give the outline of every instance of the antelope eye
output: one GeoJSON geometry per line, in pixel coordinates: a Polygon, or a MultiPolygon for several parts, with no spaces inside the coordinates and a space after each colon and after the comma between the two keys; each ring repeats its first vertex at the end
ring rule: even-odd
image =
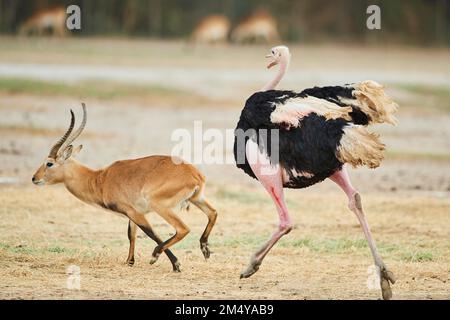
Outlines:
{"type": "Polygon", "coordinates": [[[274,56],[275,53],[273,49],[271,52],[274,56]]]}
{"type": "Polygon", "coordinates": [[[47,162],[46,165],[48,167],[52,167],[53,165],[53,163],[51,162],[47,162]]]}

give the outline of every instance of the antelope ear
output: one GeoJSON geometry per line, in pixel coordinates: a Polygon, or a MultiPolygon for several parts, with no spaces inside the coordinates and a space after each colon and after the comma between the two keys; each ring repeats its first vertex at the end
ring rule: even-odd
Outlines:
{"type": "Polygon", "coordinates": [[[71,155],[72,157],[77,155],[82,149],[83,147],[82,145],[78,145],[77,147],[72,150],[72,154],[71,155]]]}
{"type": "Polygon", "coordinates": [[[74,146],[70,145],[69,146],[65,148],[61,155],[58,157],[57,161],[60,163],[62,163],[71,157],[73,152],[73,147],[74,146]]]}

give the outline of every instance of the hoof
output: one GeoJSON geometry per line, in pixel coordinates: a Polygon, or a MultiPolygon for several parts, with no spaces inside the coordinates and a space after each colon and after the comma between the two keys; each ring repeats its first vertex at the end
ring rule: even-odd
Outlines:
{"type": "Polygon", "coordinates": [[[180,270],[181,265],[179,261],[176,261],[173,265],[173,272],[179,272],[177,273],[181,272],[181,268],[180,270]]]}
{"type": "Polygon", "coordinates": [[[380,284],[382,292],[382,296],[384,300],[390,300],[392,297],[392,291],[390,287],[390,284],[394,284],[396,281],[396,279],[394,275],[391,271],[387,270],[386,267],[382,267],[380,271],[380,284]]]}
{"type": "Polygon", "coordinates": [[[260,261],[258,261],[252,260],[250,264],[246,270],[241,273],[240,278],[247,278],[249,277],[258,271],[260,266],[262,262],[260,261]]]}
{"type": "Polygon", "coordinates": [[[210,255],[211,253],[208,246],[208,243],[201,243],[200,246],[202,252],[204,256],[204,257],[206,260],[210,258],[210,255]]]}
{"type": "Polygon", "coordinates": [[[154,256],[151,257],[153,258],[151,258],[149,263],[152,264],[153,264],[158,260],[159,256],[159,254],[158,254],[154,256]]]}
{"type": "Polygon", "coordinates": [[[135,261],[134,259],[129,259],[131,260],[128,260],[127,259],[126,264],[131,267],[134,265],[135,261]]]}

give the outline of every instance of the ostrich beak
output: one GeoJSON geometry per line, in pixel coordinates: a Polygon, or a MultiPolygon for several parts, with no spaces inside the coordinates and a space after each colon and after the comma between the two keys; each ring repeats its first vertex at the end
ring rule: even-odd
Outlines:
{"type": "Polygon", "coordinates": [[[269,69],[274,66],[278,64],[278,63],[275,59],[273,55],[274,54],[272,54],[266,55],[266,58],[270,58],[272,59],[267,66],[267,69],[269,69]]]}

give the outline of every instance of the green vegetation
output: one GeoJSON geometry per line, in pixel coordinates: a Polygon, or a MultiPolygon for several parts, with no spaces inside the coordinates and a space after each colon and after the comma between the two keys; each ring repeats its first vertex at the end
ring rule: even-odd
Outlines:
{"type": "Polygon", "coordinates": [[[402,150],[396,150],[388,149],[386,152],[387,158],[393,159],[404,160],[424,160],[440,162],[450,162],[450,153],[418,152],[414,151],[402,150]]]}
{"type": "Polygon", "coordinates": [[[17,245],[13,246],[6,243],[0,243],[0,250],[5,250],[15,254],[38,255],[40,255],[48,253],[52,253],[61,254],[63,253],[71,255],[75,254],[77,250],[58,246],[40,247],[24,245],[17,245]]]}
{"type": "Polygon", "coordinates": [[[111,100],[121,98],[128,98],[132,97],[149,98],[153,96],[172,96],[185,94],[185,92],[179,89],[160,86],[154,86],[132,85],[120,83],[103,81],[90,81],[73,84],[68,84],[25,79],[15,78],[0,78],[0,92],[12,94],[29,94],[55,96],[70,96],[84,98],[95,98],[105,100],[111,100]]]}
{"type": "Polygon", "coordinates": [[[242,190],[236,191],[230,190],[232,189],[219,188],[217,192],[216,191],[216,196],[221,199],[228,200],[233,200],[243,204],[256,204],[254,203],[262,204],[266,204],[271,203],[270,198],[262,196],[256,193],[242,190]]]}
{"type": "Polygon", "coordinates": [[[332,253],[339,253],[349,251],[351,251],[362,248],[366,248],[367,246],[365,239],[350,239],[346,238],[334,239],[320,239],[303,238],[280,243],[282,247],[293,247],[308,248],[313,251],[319,252],[332,253]]]}
{"type": "MultiPolygon", "coordinates": [[[[128,241],[122,240],[112,240],[103,244],[87,242],[81,245],[83,249],[77,249],[56,245],[41,247],[22,245],[14,246],[4,243],[0,243],[0,250],[5,250],[11,253],[37,256],[41,255],[54,254],[63,255],[64,257],[81,259],[91,261],[99,258],[109,253],[107,248],[114,248],[123,247],[124,255],[128,248],[128,241]]],[[[359,254],[370,255],[367,243],[364,238],[349,238],[345,237],[333,239],[331,238],[319,238],[305,237],[296,239],[286,238],[282,238],[276,247],[285,248],[306,249],[316,253],[327,254],[336,254],[355,253],[359,254]]],[[[387,244],[379,241],[378,246],[381,255],[385,258],[399,260],[408,263],[419,263],[435,261],[441,257],[440,253],[433,249],[423,249],[419,250],[415,247],[410,247],[397,244],[387,244]]],[[[210,240],[210,245],[212,250],[219,248],[256,248],[266,241],[269,235],[267,234],[241,234],[243,235],[228,237],[215,237],[210,240]]],[[[198,236],[189,235],[181,242],[175,245],[175,250],[199,250],[198,236]]],[[[152,241],[138,241],[138,250],[145,252],[151,252],[155,245],[152,241]]]]}
{"type": "Polygon", "coordinates": [[[405,253],[401,255],[401,260],[405,261],[406,262],[423,262],[432,261],[436,259],[435,254],[429,251],[413,251],[409,252],[405,252],[405,253]]]}
{"type": "MultiPolygon", "coordinates": [[[[216,192],[216,196],[221,199],[228,201],[234,201],[238,202],[242,204],[271,204],[272,202],[269,197],[256,193],[248,191],[241,190],[235,191],[228,189],[220,187],[216,192]]],[[[294,201],[290,199],[286,200],[288,208],[294,209],[298,208],[298,204],[294,201]]]]}
{"type": "Polygon", "coordinates": [[[447,107],[450,107],[450,89],[446,87],[424,86],[426,85],[414,85],[402,84],[397,86],[400,88],[416,94],[427,96],[432,96],[438,99],[441,99],[447,102],[447,107]]]}
{"type": "MultiPolygon", "coordinates": [[[[296,239],[286,238],[282,238],[276,246],[280,248],[303,248],[317,253],[326,254],[336,254],[355,253],[371,255],[365,238],[351,238],[343,237],[334,239],[330,238],[319,238],[305,237],[296,239]]],[[[390,244],[379,242],[378,248],[382,256],[391,259],[400,260],[406,262],[425,262],[437,260],[440,256],[439,252],[425,250],[419,251],[415,248],[410,247],[397,244],[390,244]]],[[[215,237],[210,240],[210,244],[211,248],[217,248],[221,247],[230,248],[257,248],[268,239],[269,235],[257,234],[259,235],[247,234],[230,237],[215,237]]],[[[193,250],[197,250],[198,246],[198,239],[190,234],[181,242],[175,245],[175,249],[193,250]]],[[[142,244],[150,249],[155,246],[149,242],[142,244]]]]}
{"type": "Polygon", "coordinates": [[[56,253],[62,253],[73,252],[73,250],[58,246],[53,246],[55,247],[49,247],[45,249],[49,252],[56,253]]]}
{"type": "MultiPolygon", "coordinates": [[[[73,33],[78,36],[103,35],[115,36],[127,35],[164,38],[187,37],[202,17],[212,14],[222,14],[227,16],[235,25],[259,9],[264,8],[277,20],[282,40],[309,42],[331,39],[335,41],[364,40],[372,43],[376,41],[389,41],[393,43],[448,44],[450,40],[448,33],[448,3],[444,0],[415,1],[363,0],[358,1],[350,0],[333,1],[325,0],[305,0],[301,1],[283,0],[267,0],[262,3],[258,1],[229,0],[225,1],[183,0],[162,1],[158,0],[127,0],[121,1],[97,0],[93,3],[85,0],[59,1],[60,2],[78,5],[82,8],[83,18],[82,30],[73,33]],[[373,32],[366,27],[367,7],[373,4],[380,6],[382,13],[382,27],[385,32],[373,32]]],[[[58,1],[43,0],[41,1],[28,1],[26,5],[3,5],[0,14],[0,32],[15,34],[22,23],[40,9],[58,1]]]]}
{"type": "Polygon", "coordinates": [[[401,102],[400,105],[410,105],[417,108],[425,110],[426,109],[440,110],[443,111],[450,112],[450,88],[446,87],[432,86],[421,85],[399,84],[392,85],[397,88],[406,92],[414,97],[414,99],[408,99],[408,101],[403,104],[401,102]]]}

